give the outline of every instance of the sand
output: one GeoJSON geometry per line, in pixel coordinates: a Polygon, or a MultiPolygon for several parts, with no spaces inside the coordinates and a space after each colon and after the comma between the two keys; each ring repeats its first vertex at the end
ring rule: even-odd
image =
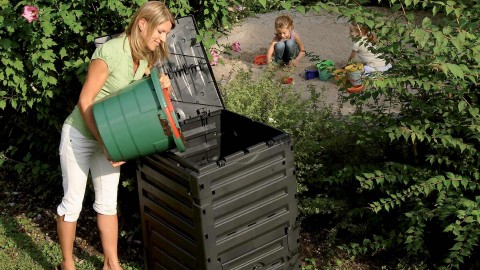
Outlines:
{"type": "MultiPolygon", "coordinates": [[[[232,79],[231,72],[236,69],[252,70],[254,75],[263,72],[266,66],[258,66],[253,63],[254,57],[266,53],[268,46],[274,35],[274,20],[278,15],[286,13],[292,16],[294,23],[294,28],[303,40],[307,55],[300,60],[299,66],[286,75],[293,76],[295,90],[302,91],[302,95],[306,98],[308,97],[307,85],[314,85],[317,90],[324,89],[324,100],[326,105],[331,105],[334,110],[339,109],[342,114],[352,113],[353,109],[349,104],[339,105],[339,91],[337,85],[332,81],[322,81],[318,78],[307,80],[305,76],[305,70],[314,70],[318,59],[334,61],[336,69],[345,66],[349,55],[351,51],[352,41],[349,35],[348,22],[343,18],[323,13],[310,13],[304,14],[293,11],[277,11],[246,18],[235,25],[228,35],[222,37],[218,41],[222,46],[215,47],[220,53],[220,60],[218,64],[212,67],[217,82],[223,84],[232,79]],[[242,51],[229,54],[221,52],[223,46],[229,46],[238,40],[242,51]]],[[[279,81],[286,73],[282,68],[278,68],[278,75],[279,81]]]]}

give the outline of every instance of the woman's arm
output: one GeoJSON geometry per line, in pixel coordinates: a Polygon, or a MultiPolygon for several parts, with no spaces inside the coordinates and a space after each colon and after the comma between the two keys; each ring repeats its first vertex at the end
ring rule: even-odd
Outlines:
{"type": "Polygon", "coordinates": [[[93,59],[89,67],[87,75],[86,80],[82,88],[79,99],[78,104],[77,104],[88,128],[97,141],[103,145],[102,141],[94,121],[93,112],[93,104],[96,97],[102,88],[106,81],[108,76],[108,66],[103,60],[99,59],[93,59]]]}
{"type": "Polygon", "coordinates": [[[103,150],[108,160],[110,160],[113,167],[119,166],[125,163],[124,161],[116,162],[111,161],[111,159],[106,150],[103,142],[100,136],[97,128],[95,122],[93,114],[93,104],[96,97],[102,88],[106,81],[108,76],[108,66],[103,60],[99,59],[93,59],[89,67],[87,75],[86,80],[82,88],[79,99],[78,104],[77,104],[87,127],[95,138],[99,143],[103,150]]]}

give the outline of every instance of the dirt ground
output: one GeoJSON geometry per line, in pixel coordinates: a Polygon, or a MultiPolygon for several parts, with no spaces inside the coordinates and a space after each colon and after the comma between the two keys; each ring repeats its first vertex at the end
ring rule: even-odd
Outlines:
{"type": "MultiPolygon", "coordinates": [[[[217,83],[227,83],[232,70],[241,68],[246,70],[250,69],[255,74],[261,73],[265,66],[258,66],[252,63],[255,57],[266,53],[268,46],[274,35],[274,21],[277,16],[286,13],[292,16],[294,23],[294,28],[303,40],[307,55],[300,60],[300,65],[293,70],[291,74],[294,79],[294,87],[308,96],[307,85],[313,85],[319,90],[325,88],[324,97],[326,105],[332,105],[334,110],[338,108],[338,89],[333,81],[322,81],[318,78],[305,80],[305,70],[316,70],[315,65],[318,61],[313,56],[323,60],[332,60],[337,68],[344,67],[351,51],[352,42],[349,33],[348,22],[343,18],[328,14],[320,13],[311,13],[303,14],[292,11],[277,11],[246,18],[239,22],[228,35],[219,39],[218,43],[224,46],[229,46],[233,43],[239,41],[242,51],[230,54],[222,53],[222,47],[217,48],[220,53],[220,60],[217,65],[212,67],[217,83]]],[[[346,103],[339,108],[342,114],[352,113],[353,108],[346,103]]],[[[279,68],[279,78],[284,76],[285,71],[279,68]]]]}

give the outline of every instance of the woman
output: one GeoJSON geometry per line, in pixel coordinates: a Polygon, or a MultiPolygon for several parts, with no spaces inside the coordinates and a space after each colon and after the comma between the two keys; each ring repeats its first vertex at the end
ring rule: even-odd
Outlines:
{"type": "MultiPolygon", "coordinates": [[[[94,102],[123,88],[135,80],[141,79],[144,75],[148,75],[150,70],[157,61],[165,60],[168,56],[166,41],[168,32],[175,26],[174,16],[162,2],[150,1],[141,6],[135,14],[124,34],[103,44],[93,54],[85,82],[81,91],[78,104],[63,125],[59,151],[62,171],[64,195],[58,209],[57,227],[63,259],[56,269],[74,270],[73,249],[77,220],[81,211],[89,170],[92,176],[95,194],[95,201],[93,207],[97,214],[97,223],[100,235],[104,258],[103,269],[121,269],[117,253],[118,231],[118,222],[116,209],[117,201],[117,192],[120,173],[120,167],[125,161],[114,162],[109,157],[95,124],[92,109],[94,102]]],[[[160,80],[163,87],[171,87],[167,76],[161,75],[160,80]]]]}

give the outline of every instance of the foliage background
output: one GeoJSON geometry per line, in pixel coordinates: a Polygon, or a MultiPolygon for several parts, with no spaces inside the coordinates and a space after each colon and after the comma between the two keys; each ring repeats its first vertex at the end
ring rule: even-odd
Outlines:
{"type": "MultiPolygon", "coordinates": [[[[284,94],[288,102],[276,101],[277,96],[269,96],[271,103],[250,103],[258,107],[233,106],[235,98],[240,101],[237,106],[250,101],[239,85],[232,82],[226,97],[233,109],[248,115],[272,110],[260,106],[276,104],[275,114],[261,120],[289,131],[297,142],[296,152],[302,215],[305,221],[315,220],[332,241],[354,256],[366,254],[380,258],[391,258],[399,269],[414,264],[418,268],[478,268],[478,241],[480,232],[479,151],[479,134],[478,79],[480,58],[479,19],[480,6],[478,1],[416,0],[362,1],[229,1],[167,1],[177,15],[194,14],[201,30],[201,37],[207,47],[216,42],[214,33],[228,31],[233,23],[244,16],[268,10],[294,8],[301,12],[320,10],[337,14],[367,25],[379,36],[380,42],[377,48],[394,66],[390,73],[366,80],[368,91],[355,95],[345,96],[345,101],[357,105],[358,111],[351,116],[343,117],[314,109],[315,99],[311,101],[311,111],[294,114],[290,106],[299,104],[284,94]],[[364,4],[374,4],[388,8],[385,13],[364,4]],[[322,122],[304,122],[302,128],[295,126],[301,119],[317,120],[322,122]],[[228,9],[236,5],[246,8],[232,12],[228,9]]],[[[94,46],[93,38],[123,31],[133,10],[145,1],[86,0],[26,1],[0,0],[0,108],[2,112],[0,116],[0,164],[15,185],[32,191],[41,199],[57,198],[60,190],[57,150],[62,122],[76,102],[94,46]],[[39,20],[29,23],[20,16],[25,5],[34,5],[40,8],[39,20]]],[[[134,178],[127,172],[122,183],[132,195],[134,178]]]]}

